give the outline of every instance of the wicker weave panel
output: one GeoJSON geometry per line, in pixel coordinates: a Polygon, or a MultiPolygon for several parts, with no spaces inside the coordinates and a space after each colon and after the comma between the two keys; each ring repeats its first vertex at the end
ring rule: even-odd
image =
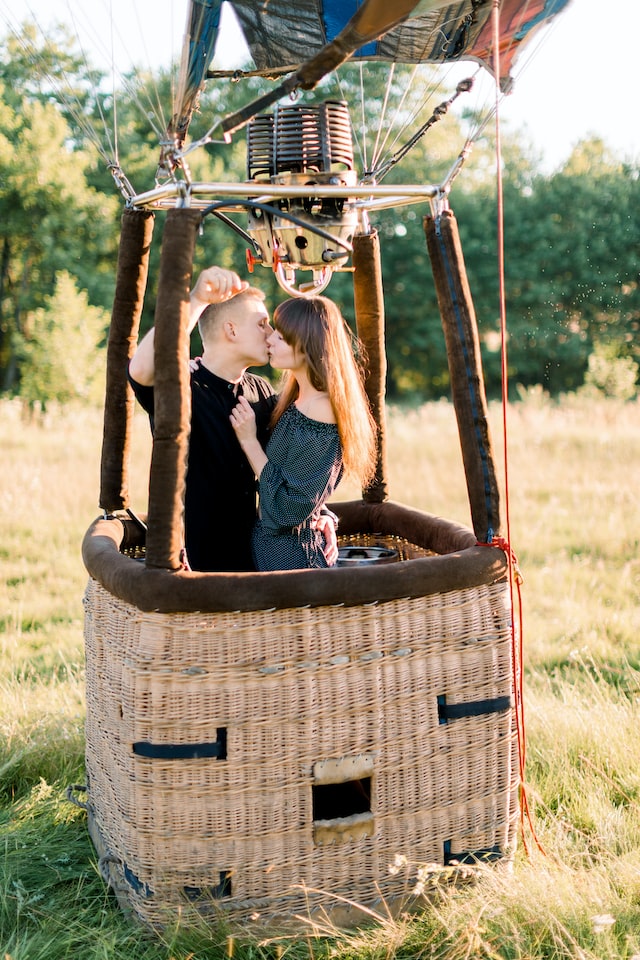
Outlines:
{"type": "Polygon", "coordinates": [[[145,922],[160,924],[176,910],[205,912],[213,904],[240,918],[255,909],[270,915],[303,911],[308,898],[294,886],[299,884],[373,904],[379,886],[384,896],[393,897],[397,880],[387,872],[396,853],[405,853],[414,861],[444,862],[445,855],[492,850],[507,855],[514,842],[517,819],[517,752],[514,734],[508,594],[505,583],[359,607],[304,608],[236,614],[145,614],[116,598],[91,579],[86,592],[87,756],[92,834],[119,894],[145,922]],[[347,782],[353,759],[360,773],[369,769],[370,805],[355,813],[341,786],[329,788],[337,810],[314,825],[315,772],[334,759],[347,782]],[[138,755],[134,744],[175,747],[216,743],[224,730],[226,758],[173,759],[138,755]],[[480,703],[480,714],[447,719],[442,711],[480,703]]]}

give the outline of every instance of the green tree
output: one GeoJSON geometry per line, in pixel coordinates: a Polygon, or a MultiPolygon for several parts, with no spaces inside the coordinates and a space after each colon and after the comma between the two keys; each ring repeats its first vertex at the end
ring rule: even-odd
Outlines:
{"type": "MultiPolygon", "coordinates": [[[[68,269],[93,305],[111,306],[119,219],[123,204],[106,161],[117,161],[137,192],[148,190],[167,175],[158,171],[159,145],[172,112],[174,78],[170,70],[151,75],[135,69],[118,90],[107,92],[98,75],[75,54],[69,39],[58,33],[39,47],[27,27],[23,38],[5,41],[0,66],[0,162],[0,390],[17,389],[25,320],[53,293],[57,272],[68,269]]],[[[616,358],[640,361],[640,297],[637,266],[640,253],[639,169],[618,163],[597,139],[579,145],[565,167],[549,177],[539,172],[539,160],[529,144],[503,130],[503,164],[509,378],[512,386],[541,384],[552,393],[578,388],[585,378],[590,356],[603,345],[614,344],[616,358]]],[[[381,238],[386,303],[389,392],[392,397],[410,394],[425,398],[449,394],[447,359],[422,224],[429,202],[382,210],[369,215],[381,238]]],[[[450,202],[458,221],[468,276],[480,328],[488,390],[495,395],[500,389],[499,316],[495,164],[489,131],[478,141],[451,190],[450,202]]],[[[300,94],[311,100],[338,98],[348,101],[356,134],[356,164],[360,173],[371,168],[375,141],[395,160],[405,142],[443,98],[430,67],[419,71],[420,81],[409,80],[410,68],[367,64],[365,102],[360,106],[361,67],[346,63],[340,86],[328,78],[316,91],[300,94]],[[389,75],[393,103],[389,114],[409,123],[404,134],[377,123],[389,75]],[[367,130],[365,150],[359,128],[367,130]]],[[[235,85],[228,78],[208,82],[190,129],[192,139],[211,131],[212,143],[187,155],[185,175],[195,181],[242,181],[246,179],[246,132],[238,131],[229,145],[216,134],[216,122],[271,87],[271,80],[247,78],[235,85]]],[[[465,143],[464,127],[476,122],[455,110],[433,125],[400,161],[389,165],[384,182],[439,183],[465,143]]],[[[242,270],[248,241],[211,214],[198,241],[194,270],[213,262],[242,270]]],[[[158,210],[142,329],[152,324],[164,214],[158,210]]],[[[353,321],[351,276],[337,274],[328,291],[353,321]]],[[[254,278],[273,303],[283,298],[271,271],[258,267],[254,278]]],[[[239,203],[230,216],[240,231],[246,226],[246,214],[239,203]]]]}
{"type": "Polygon", "coordinates": [[[640,184],[637,173],[613,161],[598,141],[588,141],[578,147],[564,169],[550,177],[536,176],[530,189],[520,190],[509,185],[505,193],[505,232],[507,243],[507,277],[511,336],[510,355],[515,365],[514,374],[523,384],[541,383],[552,392],[577,388],[583,382],[589,356],[599,341],[615,341],[622,355],[633,357],[636,350],[640,307],[637,264],[640,251],[640,184]]]}
{"type": "MultiPolygon", "coordinates": [[[[444,338],[423,225],[424,217],[431,213],[430,202],[382,211],[370,218],[380,231],[387,323],[388,391],[391,398],[412,395],[425,400],[448,395],[450,391],[449,372],[444,338]]],[[[445,176],[464,145],[465,138],[456,116],[449,115],[424,136],[407,155],[392,176],[402,175],[403,182],[439,184],[445,176]]],[[[469,213],[474,219],[485,215],[484,202],[475,203],[474,196],[486,196],[490,150],[484,142],[478,142],[451,190],[450,201],[462,235],[469,213]]],[[[470,251],[463,242],[467,270],[470,280],[483,272],[495,277],[496,266],[495,241],[490,245],[487,232],[467,233],[467,240],[480,240],[470,251]]],[[[476,308],[481,322],[484,305],[476,301],[476,308]]],[[[495,319],[496,307],[490,317],[495,319]]]]}
{"type": "MultiPolygon", "coordinates": [[[[509,144],[504,169],[505,271],[509,379],[512,386],[541,384],[552,393],[577,389],[583,383],[591,353],[599,343],[614,343],[618,356],[637,359],[640,304],[637,263],[640,252],[640,217],[638,213],[638,171],[614,161],[598,140],[580,144],[565,167],[550,177],[541,175],[514,144],[509,144]]],[[[460,189],[461,180],[452,194],[452,205],[458,219],[463,250],[483,344],[485,375],[490,393],[496,394],[500,387],[499,302],[497,255],[497,203],[494,183],[475,183],[472,190],[460,189]]]]}
{"type": "Polygon", "coordinates": [[[19,31],[7,33],[1,42],[0,79],[4,84],[4,101],[17,108],[24,102],[54,103],[71,127],[75,127],[75,142],[78,147],[83,146],[90,129],[80,122],[83,117],[89,117],[94,109],[96,97],[103,75],[87,64],[81,52],[76,49],[74,39],[65,26],[54,27],[44,38],[34,23],[25,22],[19,31]]]}
{"type": "Polygon", "coordinates": [[[633,399],[637,394],[638,365],[629,357],[620,357],[617,346],[613,343],[607,344],[597,343],[593,352],[589,355],[588,364],[584,385],[580,390],[588,395],[599,395],[624,401],[633,399]]]}
{"type": "Polygon", "coordinates": [[[91,306],[84,291],[78,291],[74,277],[66,271],[59,271],[53,295],[45,299],[44,306],[30,313],[26,324],[27,332],[21,344],[21,397],[30,408],[44,410],[53,402],[63,404],[73,400],[99,402],[103,383],[102,366],[97,359],[108,317],[103,309],[91,306]]]}
{"type": "Polygon", "coordinates": [[[90,150],[74,148],[68,124],[54,104],[24,97],[16,106],[15,88],[10,94],[0,82],[0,390],[9,391],[18,388],[20,346],[24,333],[24,317],[43,303],[44,298],[52,293],[58,271],[66,268],[76,274],[94,302],[105,303],[112,287],[111,272],[115,246],[114,216],[116,199],[86,188],[85,173],[96,160],[90,150]]]}

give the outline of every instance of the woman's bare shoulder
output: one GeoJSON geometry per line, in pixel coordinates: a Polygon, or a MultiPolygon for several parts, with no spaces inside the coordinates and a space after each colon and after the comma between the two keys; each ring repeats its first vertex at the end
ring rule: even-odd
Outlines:
{"type": "Polygon", "coordinates": [[[325,423],[332,424],[336,423],[335,415],[328,395],[324,393],[320,393],[308,399],[302,404],[297,403],[298,410],[305,416],[310,419],[325,423]]]}

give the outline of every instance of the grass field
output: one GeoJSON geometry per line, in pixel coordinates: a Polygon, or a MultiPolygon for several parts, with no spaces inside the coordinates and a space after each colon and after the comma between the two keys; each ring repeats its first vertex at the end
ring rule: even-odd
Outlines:
{"type": "MultiPolygon", "coordinates": [[[[102,417],[94,410],[64,410],[42,424],[23,422],[18,404],[0,403],[0,442],[2,450],[0,538],[0,959],[5,960],[213,960],[217,958],[405,958],[549,960],[640,960],[640,751],[637,744],[640,715],[640,405],[567,399],[557,406],[535,391],[507,412],[510,538],[524,575],[523,600],[527,736],[527,790],[540,849],[527,829],[512,873],[488,868],[479,883],[456,889],[444,887],[416,918],[381,919],[359,932],[267,942],[230,940],[222,928],[154,938],[124,918],[98,875],[82,811],[65,800],[66,785],[83,781],[83,677],[82,598],[86,577],[80,556],[80,539],[97,512],[102,417]]],[[[391,492],[394,499],[469,524],[469,514],[454,417],[450,404],[390,411],[391,492]]],[[[138,417],[131,481],[134,509],[145,511],[149,442],[146,422],[138,417]]],[[[499,471],[503,464],[502,411],[491,408],[499,471]]]]}

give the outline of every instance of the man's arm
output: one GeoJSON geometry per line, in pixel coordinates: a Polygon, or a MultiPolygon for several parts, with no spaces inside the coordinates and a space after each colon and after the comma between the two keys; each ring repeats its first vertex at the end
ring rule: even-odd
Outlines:
{"type": "MultiPolygon", "coordinates": [[[[190,311],[188,327],[189,336],[195,327],[201,314],[210,303],[218,303],[231,298],[249,286],[247,282],[242,280],[235,272],[214,265],[201,272],[190,295],[190,311]]],[[[153,386],[155,379],[155,357],[154,350],[155,328],[151,328],[140,342],[128,365],[131,378],[143,386],[153,386]]]]}

